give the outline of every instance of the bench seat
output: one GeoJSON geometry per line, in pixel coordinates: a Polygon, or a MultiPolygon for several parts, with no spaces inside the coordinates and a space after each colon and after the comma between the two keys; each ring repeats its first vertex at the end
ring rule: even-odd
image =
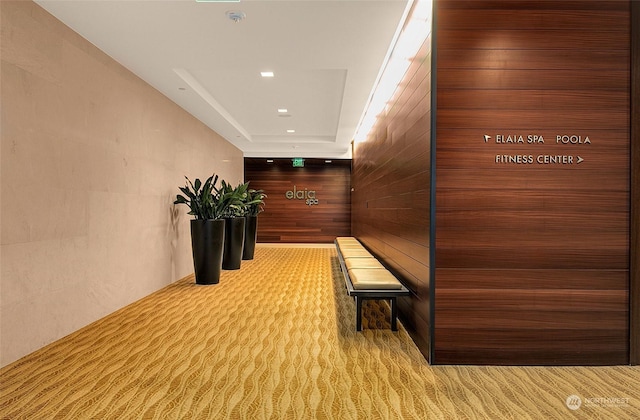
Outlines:
{"type": "Polygon", "coordinates": [[[361,243],[354,237],[336,237],[335,242],[339,244],[342,243],[361,243]]]}
{"type": "Polygon", "coordinates": [[[341,243],[337,245],[341,248],[339,249],[365,249],[362,244],[358,243],[353,243],[348,242],[344,243],[341,243]]]}
{"type": "Polygon", "coordinates": [[[357,239],[350,237],[338,237],[335,241],[341,270],[343,274],[348,295],[354,297],[356,305],[356,331],[362,331],[362,301],[366,299],[383,299],[389,301],[391,312],[391,331],[397,331],[397,318],[396,297],[410,295],[410,291],[369,252],[357,239]]]}
{"type": "Polygon", "coordinates": [[[345,258],[374,258],[372,254],[370,252],[363,248],[340,248],[340,251],[344,259],[345,258]]]}
{"type": "Polygon", "coordinates": [[[387,270],[377,259],[373,258],[345,258],[344,260],[347,271],[358,268],[359,269],[382,269],[387,270]]]}
{"type": "Polygon", "coordinates": [[[347,271],[354,289],[358,290],[377,289],[401,289],[402,285],[388,270],[384,269],[383,270],[376,268],[354,268],[347,271]]]}

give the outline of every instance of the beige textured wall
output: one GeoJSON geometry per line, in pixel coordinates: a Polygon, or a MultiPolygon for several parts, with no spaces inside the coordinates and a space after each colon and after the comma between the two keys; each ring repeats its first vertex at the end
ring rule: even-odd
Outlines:
{"type": "Polygon", "coordinates": [[[172,201],[185,177],[205,177],[214,172],[233,183],[241,181],[243,176],[243,157],[240,151],[33,3],[2,1],[0,5],[1,21],[1,200],[0,365],[5,365],[192,272],[189,224],[185,207],[173,209],[172,201]]]}

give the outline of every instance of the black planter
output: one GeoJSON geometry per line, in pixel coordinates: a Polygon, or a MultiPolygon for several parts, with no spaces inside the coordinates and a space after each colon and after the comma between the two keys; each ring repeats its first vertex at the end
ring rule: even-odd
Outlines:
{"type": "Polygon", "coordinates": [[[257,230],[258,216],[246,216],[244,246],[242,258],[244,260],[251,260],[254,258],[254,254],[257,238],[257,230]]]}
{"type": "Polygon", "coordinates": [[[191,220],[191,230],[192,248],[196,283],[205,285],[216,284],[219,282],[222,265],[224,247],[225,227],[225,221],[221,219],[219,220],[191,220]]]}
{"type": "Polygon", "coordinates": [[[241,265],[244,244],[245,224],[245,217],[237,217],[225,219],[225,223],[224,254],[222,264],[222,268],[226,270],[232,270],[239,269],[241,265]]]}

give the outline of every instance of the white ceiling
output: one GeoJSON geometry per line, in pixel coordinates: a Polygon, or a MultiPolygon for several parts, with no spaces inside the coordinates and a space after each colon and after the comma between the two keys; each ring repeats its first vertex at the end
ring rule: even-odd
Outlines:
{"type": "Polygon", "coordinates": [[[407,0],[243,0],[239,2],[204,3],[193,0],[71,0],[35,0],[39,5],[238,147],[249,157],[310,157],[349,158],[350,142],[407,4],[407,0]],[[226,11],[244,11],[246,18],[236,23],[227,17],[226,11]],[[275,78],[261,78],[260,71],[273,70],[275,78]],[[282,116],[277,108],[285,108],[289,111],[282,116]]]}

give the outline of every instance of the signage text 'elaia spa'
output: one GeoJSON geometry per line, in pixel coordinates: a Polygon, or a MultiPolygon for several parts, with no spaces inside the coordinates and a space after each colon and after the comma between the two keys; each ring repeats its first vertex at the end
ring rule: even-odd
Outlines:
{"type": "Polygon", "coordinates": [[[298,190],[294,184],[293,190],[290,190],[285,193],[285,197],[288,199],[292,199],[305,200],[305,204],[309,205],[309,206],[313,205],[317,205],[319,203],[316,197],[316,190],[307,190],[307,187],[303,190],[298,190]]]}

